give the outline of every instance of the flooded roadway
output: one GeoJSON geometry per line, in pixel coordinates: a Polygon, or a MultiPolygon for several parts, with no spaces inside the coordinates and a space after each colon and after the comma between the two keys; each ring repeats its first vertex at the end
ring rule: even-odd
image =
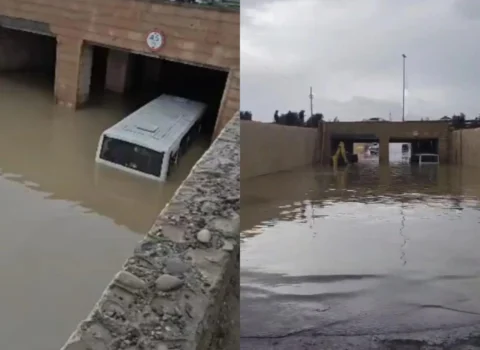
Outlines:
{"type": "Polygon", "coordinates": [[[365,163],[334,174],[330,169],[308,169],[257,178],[242,182],[241,211],[243,230],[241,257],[241,349],[467,349],[466,344],[480,344],[476,328],[480,329],[480,203],[480,170],[439,166],[426,166],[418,169],[401,162],[386,167],[365,163]]]}
{"type": "Polygon", "coordinates": [[[103,104],[73,113],[53,105],[52,90],[42,82],[15,75],[0,77],[0,230],[0,277],[2,286],[0,290],[0,349],[19,350],[48,350],[61,348],[80,320],[86,317],[108,283],[131,253],[135,245],[150,228],[155,218],[208,145],[200,142],[191,149],[169,182],[163,186],[153,182],[105,168],[96,168],[94,158],[97,142],[102,131],[125,116],[129,107],[117,97],[106,98],[103,104]]]}

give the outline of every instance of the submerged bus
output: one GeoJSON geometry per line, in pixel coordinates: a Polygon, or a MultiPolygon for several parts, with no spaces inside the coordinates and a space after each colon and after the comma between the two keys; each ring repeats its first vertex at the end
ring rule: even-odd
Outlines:
{"type": "Polygon", "coordinates": [[[439,164],[439,158],[438,154],[430,153],[421,153],[417,154],[413,154],[410,158],[410,163],[413,164],[420,164],[418,165],[427,164],[439,164]]]}
{"type": "Polygon", "coordinates": [[[158,181],[165,181],[173,168],[201,131],[201,120],[207,106],[203,103],[175,96],[164,94],[151,101],[102,133],[98,145],[96,155],[96,162],[138,175],[158,181]]]}

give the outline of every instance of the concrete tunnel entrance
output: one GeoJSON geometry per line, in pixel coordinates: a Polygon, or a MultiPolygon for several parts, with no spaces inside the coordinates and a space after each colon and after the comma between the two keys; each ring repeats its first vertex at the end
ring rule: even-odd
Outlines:
{"type": "MultiPolygon", "coordinates": [[[[89,48],[92,56],[88,96],[87,104],[95,104],[100,101],[107,91],[122,96],[128,106],[126,113],[132,112],[152,99],[164,93],[176,95],[206,103],[208,107],[203,119],[202,129],[205,136],[211,138],[215,127],[225,91],[228,75],[228,71],[219,68],[203,67],[134,53],[114,48],[100,46],[91,44],[89,48]]],[[[0,76],[15,81],[26,88],[39,88],[47,89],[54,94],[57,47],[56,37],[45,28],[41,31],[23,29],[27,25],[22,22],[17,29],[3,27],[0,20],[0,76]]]]}
{"type": "Polygon", "coordinates": [[[425,153],[429,153],[438,154],[439,152],[439,142],[438,138],[426,138],[418,139],[396,138],[391,138],[389,143],[403,143],[410,144],[411,148],[411,154],[425,153]]]}
{"type": "Polygon", "coordinates": [[[0,72],[1,76],[11,79],[17,80],[27,86],[38,85],[49,88],[53,93],[55,78],[56,54],[56,40],[55,36],[41,34],[25,31],[0,27],[0,72]]]}
{"type": "MultiPolygon", "coordinates": [[[[336,134],[331,136],[330,143],[332,156],[336,152],[340,142],[344,142],[345,151],[350,154],[356,154],[360,155],[358,158],[359,162],[366,161],[370,163],[373,161],[380,161],[382,151],[378,148],[375,154],[370,152],[365,153],[364,145],[371,145],[375,143],[380,144],[379,138],[372,134],[358,135],[346,135],[336,134]]],[[[403,138],[390,138],[386,154],[384,154],[387,158],[389,162],[396,162],[405,159],[406,155],[401,152],[401,145],[406,143],[409,147],[408,152],[408,158],[415,154],[424,153],[439,154],[439,142],[438,138],[423,138],[419,139],[403,138]],[[392,147],[396,143],[398,147],[392,147]]]]}
{"type": "Polygon", "coordinates": [[[195,65],[176,62],[160,58],[151,57],[120,50],[93,45],[90,93],[90,103],[95,103],[96,98],[104,96],[105,91],[122,95],[133,103],[128,107],[131,112],[163,93],[175,95],[206,103],[208,107],[203,120],[202,130],[206,137],[210,138],[212,136],[226,86],[228,72],[219,69],[200,67],[195,65]]]}
{"type": "Polygon", "coordinates": [[[345,149],[348,153],[352,154],[356,153],[355,145],[360,144],[378,143],[379,141],[378,137],[372,134],[358,135],[346,135],[336,134],[332,135],[330,144],[332,155],[336,152],[340,142],[344,142],[345,149]]]}

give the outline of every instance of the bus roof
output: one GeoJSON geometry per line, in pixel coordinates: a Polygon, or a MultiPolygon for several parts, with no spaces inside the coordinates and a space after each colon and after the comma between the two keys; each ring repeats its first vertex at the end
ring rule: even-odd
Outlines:
{"type": "Polygon", "coordinates": [[[199,102],[175,96],[163,94],[143,106],[123,119],[119,122],[103,132],[102,137],[105,136],[116,139],[122,140],[160,152],[166,152],[178,141],[186,134],[196,121],[200,119],[206,107],[206,104],[199,102]]]}

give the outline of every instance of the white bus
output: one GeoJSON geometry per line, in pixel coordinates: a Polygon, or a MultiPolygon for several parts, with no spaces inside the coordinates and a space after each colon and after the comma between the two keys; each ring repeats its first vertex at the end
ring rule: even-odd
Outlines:
{"type": "Polygon", "coordinates": [[[410,159],[410,163],[422,165],[423,164],[439,164],[439,158],[438,154],[428,153],[421,153],[417,154],[413,154],[410,159]]]}
{"type": "Polygon", "coordinates": [[[164,94],[148,103],[102,133],[98,145],[96,155],[96,162],[158,181],[165,181],[174,165],[176,165],[179,159],[184,153],[201,130],[201,119],[206,109],[206,104],[179,97],[164,94]]]}

